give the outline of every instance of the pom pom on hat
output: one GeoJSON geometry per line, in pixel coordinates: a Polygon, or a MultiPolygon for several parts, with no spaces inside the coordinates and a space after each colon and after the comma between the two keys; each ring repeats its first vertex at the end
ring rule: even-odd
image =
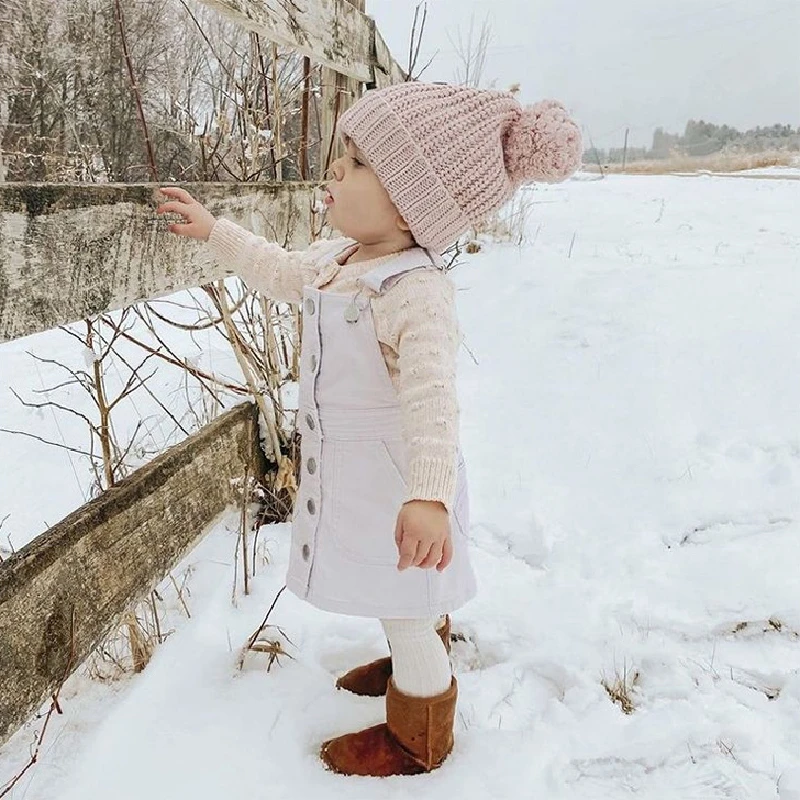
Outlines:
{"type": "Polygon", "coordinates": [[[512,112],[510,121],[502,136],[505,167],[511,182],[517,186],[529,181],[559,182],[574,173],[581,163],[583,150],[581,132],[562,104],[554,100],[544,100],[527,107],[522,107],[512,112]]]}

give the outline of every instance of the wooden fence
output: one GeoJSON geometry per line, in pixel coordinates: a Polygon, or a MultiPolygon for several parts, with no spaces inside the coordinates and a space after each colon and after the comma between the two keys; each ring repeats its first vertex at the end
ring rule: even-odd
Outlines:
{"type": "MultiPolygon", "coordinates": [[[[210,522],[231,502],[231,481],[246,474],[262,477],[268,466],[259,445],[257,406],[247,403],[233,409],[64,519],[0,564],[0,745],[27,720],[67,675],[83,661],[130,603],[144,596],[196,542],[210,522]]],[[[0,343],[209,282],[229,274],[226,265],[215,265],[196,241],[165,235],[164,220],[155,215],[157,185],[0,183],[0,343]]],[[[408,79],[364,10],[364,0],[202,0],[206,5],[266,39],[294,49],[323,66],[323,142],[329,149],[337,116],[366,88],[380,87],[408,79]]],[[[311,237],[311,183],[204,183],[185,187],[211,210],[288,246],[305,246],[311,237]]]]}

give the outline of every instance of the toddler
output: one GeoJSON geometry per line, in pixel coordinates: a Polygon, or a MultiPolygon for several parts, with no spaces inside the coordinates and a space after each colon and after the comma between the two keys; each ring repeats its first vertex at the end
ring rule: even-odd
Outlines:
{"type": "Polygon", "coordinates": [[[293,593],[322,610],[379,619],[389,642],[390,656],[354,669],[337,679],[337,687],[360,695],[385,696],[386,723],[324,741],[319,754],[326,767],[343,775],[410,775],[437,769],[451,752],[458,686],[450,665],[450,614],[476,595],[476,581],[468,553],[469,510],[466,466],[460,449],[455,367],[460,339],[453,285],[440,254],[469,228],[506,203],[525,181],[562,182],[577,170],[582,157],[581,133],[562,105],[549,99],[523,108],[512,93],[409,81],[366,93],[337,122],[347,154],[332,163],[325,189],[326,221],[344,236],[314,243],[305,251],[291,252],[211,213],[179,187],[161,189],[171,199],[157,210],[180,213],[185,223],[170,224],[169,231],[205,241],[224,272],[240,274],[250,287],[277,301],[300,303],[303,310],[298,423],[301,435],[301,477],[292,522],[292,538],[286,584],[293,593]]]}

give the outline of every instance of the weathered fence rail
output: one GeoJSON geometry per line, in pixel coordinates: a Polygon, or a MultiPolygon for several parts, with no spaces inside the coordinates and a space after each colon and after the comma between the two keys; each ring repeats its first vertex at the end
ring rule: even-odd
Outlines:
{"type": "Polygon", "coordinates": [[[195,435],[176,445],[39,536],[0,565],[0,744],[6,740],[92,651],[115,619],[135,600],[145,595],[196,542],[210,522],[236,498],[231,482],[248,475],[262,479],[266,465],[259,443],[256,405],[245,402],[219,417],[195,435]]]}
{"type": "MultiPolygon", "coordinates": [[[[197,287],[231,273],[222,265],[218,265],[206,255],[205,245],[167,232],[167,219],[156,214],[158,186],[154,184],[34,184],[0,183],[0,343],[191,287],[197,287]]],[[[270,239],[294,248],[307,246],[311,233],[311,183],[199,183],[182,185],[215,214],[225,216],[270,239]]]]}
{"type": "Polygon", "coordinates": [[[276,0],[200,0],[206,5],[246,28],[257,32],[273,42],[288,46],[339,73],[378,87],[404,81],[407,75],[394,59],[372,20],[348,0],[293,0],[287,3],[276,0]]]}

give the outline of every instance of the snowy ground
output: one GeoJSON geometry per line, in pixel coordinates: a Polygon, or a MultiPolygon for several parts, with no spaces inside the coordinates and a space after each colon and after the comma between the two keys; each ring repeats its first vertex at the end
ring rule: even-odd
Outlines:
{"type": "Polygon", "coordinates": [[[744,171],[745,174],[755,174],[771,176],[778,178],[789,177],[797,178],[800,177],[800,157],[794,159],[798,166],[788,167],[767,167],[744,171]]]}
{"type": "MultiPolygon", "coordinates": [[[[315,754],[323,738],[383,721],[383,701],[335,691],[334,678],[349,667],[387,652],[378,622],[320,612],[284,592],[272,616],[294,642],[293,655],[268,671],[256,657],[239,673],[236,652],[281,588],[288,551],[287,525],[261,530],[271,562],[260,569],[252,595],[231,606],[235,520],[223,518],[189,558],[192,619],[171,615],[172,634],[142,675],[107,687],[77,674],[62,691],[63,714],[49,730],[39,762],[9,796],[28,800],[126,798],[348,798],[352,800],[412,797],[692,800],[800,799],[800,392],[800,226],[796,181],[660,177],[614,177],[536,189],[527,246],[494,245],[456,270],[461,317],[476,364],[464,350],[460,373],[463,443],[470,469],[473,553],[481,594],[454,616],[453,662],[460,688],[455,751],[438,772],[413,778],[352,779],[324,772],[315,754]],[[627,674],[634,711],[626,716],[602,686],[627,674]]],[[[6,466],[0,489],[0,518],[11,512],[16,547],[83,500],[69,461],[31,440],[1,439],[6,466]]],[[[0,382],[22,389],[41,385],[18,343],[0,347],[0,382]]],[[[0,786],[25,763],[36,724],[17,734],[0,757],[0,786]]],[[[2,426],[29,429],[33,419],[1,388],[2,426]]],[[[25,340],[40,353],[69,347],[57,333],[25,340]]]]}
{"type": "MultiPolygon", "coordinates": [[[[794,166],[790,167],[780,166],[772,166],[770,167],[763,167],[746,170],[740,170],[728,173],[719,171],[712,172],[716,175],[731,176],[735,177],[739,176],[750,177],[766,177],[774,179],[791,179],[796,180],[800,179],[800,167],[794,166]]],[[[800,163],[800,159],[796,160],[800,163]]]]}

